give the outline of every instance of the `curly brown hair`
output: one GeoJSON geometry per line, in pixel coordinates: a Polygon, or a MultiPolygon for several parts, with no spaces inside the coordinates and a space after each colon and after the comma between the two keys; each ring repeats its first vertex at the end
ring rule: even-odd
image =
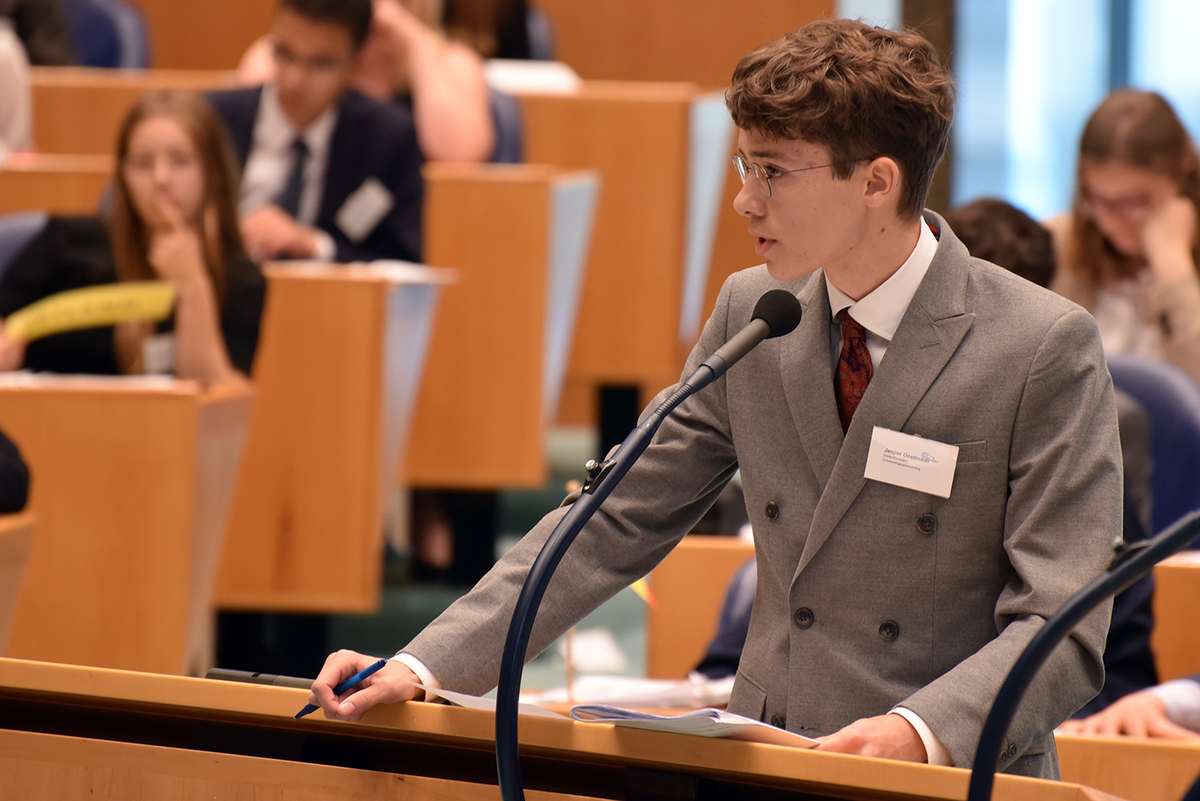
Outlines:
{"type": "MultiPolygon", "coordinates": [[[[1185,127],[1168,101],[1156,92],[1126,89],[1111,93],[1092,113],[1081,136],[1070,239],[1064,253],[1064,268],[1089,279],[1098,286],[1115,279],[1135,275],[1138,265],[1115,249],[1100,231],[1087,207],[1088,201],[1083,184],[1083,176],[1089,166],[1116,162],[1166,176],[1176,183],[1180,190],[1200,211],[1200,157],[1185,127]]],[[[1200,244],[1199,240],[1193,248],[1193,259],[1200,268],[1200,244]]]]}
{"type": "Polygon", "coordinates": [[[953,82],[930,43],[918,34],[875,28],[851,19],[817,20],[794,32],[755,49],[738,63],[725,99],[736,126],[777,139],[799,139],[828,148],[837,178],[849,179],[856,160],[886,156],[896,160],[902,175],[899,215],[915,219],[923,209],[935,168],[946,151],[954,104],[953,82]]]}

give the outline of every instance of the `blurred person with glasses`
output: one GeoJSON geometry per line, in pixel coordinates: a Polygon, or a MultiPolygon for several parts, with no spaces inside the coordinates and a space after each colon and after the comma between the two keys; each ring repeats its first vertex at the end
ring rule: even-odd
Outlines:
{"type": "Polygon", "coordinates": [[[274,75],[261,86],[212,93],[210,99],[227,126],[243,169],[239,205],[242,234],[248,251],[255,259],[317,259],[342,262],[387,259],[421,261],[422,160],[410,111],[366,96],[352,88],[372,21],[372,0],[281,0],[269,38],[274,75]]]}
{"type": "Polygon", "coordinates": [[[1097,319],[1107,353],[1131,353],[1168,361],[1200,381],[1200,240],[1196,229],[1200,204],[1200,155],[1178,115],[1163,97],[1154,92],[1126,89],[1111,94],[1091,115],[1081,137],[1074,203],[1070,212],[1046,223],[1054,236],[1058,268],[1052,288],[1090,310],[1097,319]]]}

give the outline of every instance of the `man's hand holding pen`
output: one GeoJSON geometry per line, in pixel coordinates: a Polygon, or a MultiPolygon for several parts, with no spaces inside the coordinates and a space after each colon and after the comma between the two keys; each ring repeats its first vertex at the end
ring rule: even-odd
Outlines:
{"type": "Polygon", "coordinates": [[[358,721],[368,709],[380,703],[391,703],[414,699],[423,696],[423,691],[412,683],[421,681],[410,668],[397,660],[389,660],[385,666],[339,696],[333,691],[339,684],[375,663],[378,658],[347,650],[341,650],[328,657],[310,692],[309,702],[321,708],[329,720],[358,721]]]}

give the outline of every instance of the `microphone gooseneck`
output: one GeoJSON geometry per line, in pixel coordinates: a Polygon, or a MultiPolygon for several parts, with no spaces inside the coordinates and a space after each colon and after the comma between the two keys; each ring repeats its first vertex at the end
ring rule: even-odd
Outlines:
{"type": "Polygon", "coordinates": [[[1200,512],[1192,512],[1150,540],[1121,556],[1106,570],[1070,598],[1046,620],[1024,649],[1001,685],[981,730],[968,787],[968,801],[987,801],[991,798],[995,777],[1005,736],[1019,705],[1035,674],[1054,649],[1086,615],[1107,598],[1125,589],[1150,571],[1157,563],[1188,546],[1200,536],[1200,512]]]}
{"type": "Polygon", "coordinates": [[[516,603],[502,656],[496,706],[496,750],[498,782],[504,801],[524,801],[519,759],[518,730],[518,702],[521,674],[536,612],[554,571],[578,533],[650,444],[654,434],[669,414],[688,397],[718,378],[762,340],[788,334],[798,326],[801,315],[801,305],[792,293],[776,288],[765,293],[756,304],[750,323],[710,356],[670,396],[627,436],[612,458],[591,470],[584,491],[559,522],[542,548],[530,569],[516,603]]]}

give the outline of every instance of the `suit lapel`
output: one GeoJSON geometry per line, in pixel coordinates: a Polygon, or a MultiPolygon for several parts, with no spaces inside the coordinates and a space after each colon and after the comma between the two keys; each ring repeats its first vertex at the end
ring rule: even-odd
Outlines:
{"type": "MultiPolygon", "coordinates": [[[[966,311],[966,301],[968,253],[939,218],[929,220],[942,231],[942,239],[928,271],[907,310],[857,410],[834,463],[823,493],[815,511],[810,532],[797,568],[797,574],[805,567],[828,538],[865,485],[864,471],[873,428],[877,426],[899,431],[942,371],[971,327],[974,316],[966,311]]],[[[828,356],[826,352],[824,362],[832,382],[828,356]]],[[[828,304],[826,300],[825,321],[829,321],[828,304]]]]}
{"type": "Polygon", "coordinates": [[[823,274],[816,273],[798,294],[803,310],[799,330],[781,339],[780,364],[784,392],[792,419],[818,485],[825,486],[830,479],[842,445],[842,434],[833,391],[829,333],[831,320],[828,297],[823,274]]]}
{"type": "Polygon", "coordinates": [[[360,138],[353,102],[348,93],[339,103],[338,116],[331,136],[324,178],[324,188],[317,220],[319,226],[328,230],[333,229],[340,206],[362,182],[364,176],[358,160],[366,157],[361,151],[360,138]]]}

